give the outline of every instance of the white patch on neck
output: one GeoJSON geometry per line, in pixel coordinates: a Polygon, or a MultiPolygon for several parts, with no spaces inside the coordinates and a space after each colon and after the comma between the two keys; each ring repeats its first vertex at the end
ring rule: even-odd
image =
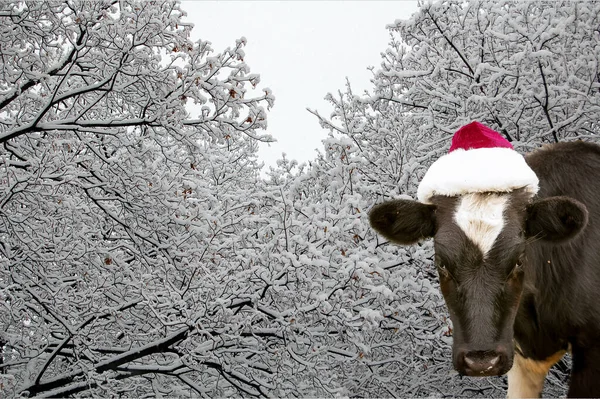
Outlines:
{"type": "Polygon", "coordinates": [[[464,232],[482,251],[484,256],[489,252],[493,246],[496,239],[504,227],[504,222],[503,213],[507,203],[508,199],[507,195],[477,193],[471,193],[463,196],[455,212],[454,219],[457,224],[464,232]]]}
{"type": "Polygon", "coordinates": [[[515,353],[513,365],[508,374],[508,388],[507,399],[518,398],[537,398],[541,397],[545,379],[551,367],[559,361],[567,351],[562,350],[544,360],[535,360],[523,357],[515,353]]]}

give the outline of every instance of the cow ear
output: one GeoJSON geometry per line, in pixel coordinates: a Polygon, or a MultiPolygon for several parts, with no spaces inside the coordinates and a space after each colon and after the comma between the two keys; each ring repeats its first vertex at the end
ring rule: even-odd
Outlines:
{"type": "Polygon", "coordinates": [[[527,237],[538,237],[546,241],[557,242],[566,241],[574,237],[586,227],[588,220],[588,211],[584,204],[572,198],[561,196],[555,196],[536,201],[527,206],[527,215],[525,231],[527,237]]]}
{"type": "Polygon", "coordinates": [[[369,218],[371,226],[384,237],[395,243],[405,245],[413,244],[422,239],[432,237],[435,233],[436,228],[435,221],[435,206],[425,204],[410,200],[394,200],[377,205],[370,211],[369,218]]]}

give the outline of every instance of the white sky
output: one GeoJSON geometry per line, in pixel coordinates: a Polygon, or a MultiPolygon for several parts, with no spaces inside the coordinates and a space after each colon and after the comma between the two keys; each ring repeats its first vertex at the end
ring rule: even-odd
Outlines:
{"type": "Polygon", "coordinates": [[[397,19],[407,19],[417,8],[417,1],[200,1],[182,0],[182,7],[188,14],[187,19],[195,24],[192,34],[193,41],[199,38],[212,42],[214,51],[219,52],[235,44],[235,40],[244,35],[247,39],[245,60],[253,73],[260,73],[261,79],[260,87],[271,87],[276,99],[275,104],[268,115],[268,132],[279,142],[261,145],[259,155],[266,165],[274,165],[284,151],[289,159],[295,159],[302,163],[314,158],[316,154],[315,149],[322,147],[321,141],[328,132],[321,128],[316,117],[309,113],[306,108],[316,109],[321,115],[328,116],[332,110],[331,106],[323,99],[328,92],[334,93],[345,88],[345,78],[348,77],[356,94],[371,89],[371,72],[367,70],[368,65],[379,69],[381,52],[386,50],[389,40],[389,34],[385,26],[397,19]]]}

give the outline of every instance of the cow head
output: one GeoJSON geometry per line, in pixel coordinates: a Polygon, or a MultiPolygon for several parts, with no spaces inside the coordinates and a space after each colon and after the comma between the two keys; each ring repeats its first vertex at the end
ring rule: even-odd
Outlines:
{"type": "Polygon", "coordinates": [[[573,199],[565,197],[552,197],[532,201],[530,193],[518,189],[508,193],[471,193],[455,196],[433,196],[427,204],[409,200],[395,200],[376,205],[370,213],[370,223],[382,236],[397,244],[408,245],[429,237],[434,238],[435,260],[439,275],[440,285],[454,326],[453,365],[461,374],[472,376],[504,375],[513,365],[513,326],[524,283],[524,269],[537,266],[526,263],[525,248],[531,240],[545,240],[555,242],[563,242],[577,235],[587,224],[587,211],[584,205],[573,199]]]}

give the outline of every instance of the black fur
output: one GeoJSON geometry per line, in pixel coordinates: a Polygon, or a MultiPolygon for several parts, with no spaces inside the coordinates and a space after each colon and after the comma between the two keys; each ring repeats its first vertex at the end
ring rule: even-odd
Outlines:
{"type": "Polygon", "coordinates": [[[522,348],[524,355],[536,359],[543,359],[559,349],[564,349],[570,344],[572,348],[573,365],[568,397],[600,397],[600,303],[597,298],[600,291],[600,145],[582,142],[552,144],[529,155],[525,158],[540,180],[540,190],[536,199],[570,198],[570,205],[554,203],[554,221],[535,222],[532,226],[545,226],[544,240],[535,240],[525,248],[528,265],[526,272],[526,285],[514,328],[515,338],[522,348]],[[548,240],[555,237],[549,231],[561,232],[573,238],[567,241],[559,238],[553,242],[548,240]]]}

